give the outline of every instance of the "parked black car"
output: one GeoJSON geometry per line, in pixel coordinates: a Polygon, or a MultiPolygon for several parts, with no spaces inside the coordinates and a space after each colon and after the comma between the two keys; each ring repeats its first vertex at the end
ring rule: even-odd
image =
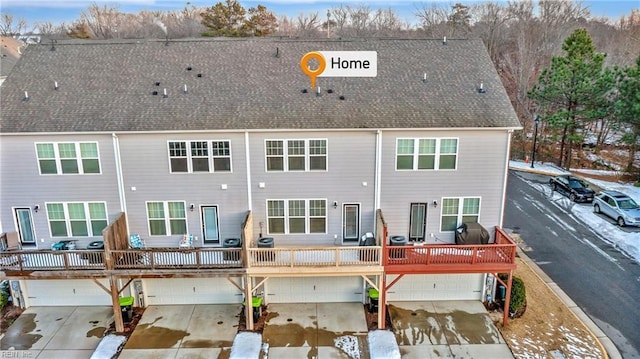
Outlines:
{"type": "Polygon", "coordinates": [[[561,176],[557,176],[550,179],[550,184],[553,191],[556,191],[568,197],[575,202],[593,202],[595,192],[589,188],[587,184],[578,178],[570,175],[563,175],[561,176]]]}

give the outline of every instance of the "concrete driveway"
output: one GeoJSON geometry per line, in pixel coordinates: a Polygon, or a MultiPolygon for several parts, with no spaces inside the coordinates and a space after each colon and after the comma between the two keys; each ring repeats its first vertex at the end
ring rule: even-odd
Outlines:
{"type": "Polygon", "coordinates": [[[241,304],[212,304],[210,305],[177,305],[151,306],[146,309],[142,317],[121,353],[118,359],[185,358],[195,359],[200,358],[217,358],[228,357],[238,327],[241,304]]]}
{"type": "Polygon", "coordinates": [[[93,306],[89,307],[30,307],[23,312],[7,331],[0,341],[0,350],[13,350],[24,351],[13,353],[18,357],[48,359],[85,359],[90,358],[112,320],[113,312],[111,306],[93,306]]]}
{"type": "Polygon", "coordinates": [[[269,358],[355,358],[348,353],[360,352],[358,358],[365,359],[369,358],[367,340],[367,326],[362,303],[307,303],[303,304],[268,304],[268,314],[262,336],[263,343],[269,343],[269,358]]]}
{"type": "Polygon", "coordinates": [[[435,301],[433,302],[395,302],[389,303],[389,313],[397,340],[403,359],[456,358],[513,358],[512,354],[498,330],[493,323],[482,303],[478,301],[435,301]]]}

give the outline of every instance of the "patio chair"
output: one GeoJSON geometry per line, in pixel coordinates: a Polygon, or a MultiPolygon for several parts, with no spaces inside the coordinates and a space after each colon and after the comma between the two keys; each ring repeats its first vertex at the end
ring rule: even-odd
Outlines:
{"type": "Polygon", "coordinates": [[[144,241],[140,236],[140,235],[136,233],[130,235],[130,242],[129,244],[131,248],[136,249],[143,249],[147,246],[146,245],[144,241]]]}
{"type": "Polygon", "coordinates": [[[179,247],[182,248],[188,249],[193,248],[193,235],[191,234],[185,234],[181,240],[180,239],[179,247]]]}

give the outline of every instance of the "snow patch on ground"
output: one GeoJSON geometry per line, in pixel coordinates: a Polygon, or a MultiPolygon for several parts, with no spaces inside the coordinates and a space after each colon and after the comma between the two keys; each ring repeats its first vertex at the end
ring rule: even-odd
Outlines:
{"type": "Polygon", "coordinates": [[[370,351],[370,359],[401,359],[399,348],[394,335],[391,331],[383,330],[377,330],[368,332],[368,340],[370,351]]]}
{"type": "Polygon", "coordinates": [[[254,359],[259,357],[262,346],[262,338],[261,334],[257,333],[249,332],[241,332],[236,335],[234,339],[233,344],[230,355],[229,359],[254,359]]]}
{"type": "Polygon", "coordinates": [[[358,339],[354,336],[350,335],[345,335],[347,336],[342,336],[335,339],[334,340],[335,347],[339,349],[349,356],[350,359],[360,359],[361,357],[358,343],[358,339]]]}
{"type": "Polygon", "coordinates": [[[110,359],[115,357],[120,347],[123,346],[126,341],[127,340],[125,336],[110,334],[103,338],[100,342],[98,346],[90,358],[91,359],[110,359]]]}

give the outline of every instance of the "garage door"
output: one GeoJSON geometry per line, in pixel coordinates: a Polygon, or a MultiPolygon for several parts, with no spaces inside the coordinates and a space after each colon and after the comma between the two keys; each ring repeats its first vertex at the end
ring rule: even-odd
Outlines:
{"type": "MultiPolygon", "coordinates": [[[[397,282],[387,293],[387,301],[393,301],[435,300],[481,300],[484,274],[440,274],[438,275],[406,275],[397,282]]],[[[387,276],[387,284],[392,282],[396,276],[387,276]]]]}
{"type": "MultiPolygon", "coordinates": [[[[23,295],[28,296],[29,306],[81,306],[112,305],[111,296],[101,288],[92,280],[27,280],[23,289],[23,295]]],[[[99,280],[102,285],[109,289],[109,282],[106,280],[99,280]]]]}
{"type": "Polygon", "coordinates": [[[267,287],[268,301],[274,303],[308,303],[331,302],[362,302],[363,296],[363,281],[361,277],[298,277],[294,278],[272,278],[268,280],[267,287]]]}
{"type": "Polygon", "coordinates": [[[219,304],[242,303],[242,293],[231,283],[225,278],[180,278],[178,279],[145,279],[144,284],[147,295],[147,301],[149,305],[197,304],[219,304]]]}

